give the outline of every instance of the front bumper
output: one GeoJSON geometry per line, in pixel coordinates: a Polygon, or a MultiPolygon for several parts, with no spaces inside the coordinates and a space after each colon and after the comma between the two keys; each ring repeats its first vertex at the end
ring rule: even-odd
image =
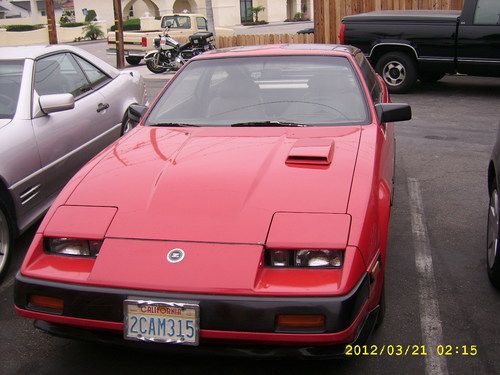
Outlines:
{"type": "MultiPolygon", "coordinates": [[[[273,344],[273,355],[295,348],[307,352],[306,356],[314,355],[318,351],[324,351],[328,353],[343,351],[343,345],[359,340],[364,340],[372,329],[375,310],[370,313],[367,309],[370,290],[369,276],[365,274],[349,294],[339,297],[273,297],[183,294],[132,290],[53,282],[30,278],[18,274],[16,278],[15,291],[15,303],[17,312],[21,315],[38,320],[37,327],[55,335],[117,343],[137,344],[123,340],[123,301],[130,297],[151,298],[169,301],[196,301],[200,307],[200,347],[223,346],[237,348],[236,353],[261,353],[266,346],[273,344]],[[276,326],[276,316],[280,314],[323,314],[326,318],[325,328],[320,331],[279,331],[276,326]],[[38,310],[29,304],[29,297],[32,293],[64,299],[64,311],[60,314],[51,314],[46,311],[38,310]],[[337,345],[341,347],[333,350],[337,345]]],[[[148,347],[152,344],[142,343],[148,347]]],[[[180,351],[189,350],[182,347],[180,351]]]]}

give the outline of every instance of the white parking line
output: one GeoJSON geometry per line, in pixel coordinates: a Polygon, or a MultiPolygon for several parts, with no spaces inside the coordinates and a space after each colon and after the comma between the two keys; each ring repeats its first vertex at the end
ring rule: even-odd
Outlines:
{"type": "Polygon", "coordinates": [[[442,326],[439,311],[436,284],[435,280],[430,242],[426,225],[422,197],[419,182],[414,178],[408,178],[408,186],[410,203],[412,230],[415,249],[415,259],[418,278],[421,329],[423,342],[427,349],[426,364],[426,374],[441,375],[447,375],[448,371],[446,358],[443,356],[438,356],[436,350],[437,346],[442,344],[442,326]]]}
{"type": "Polygon", "coordinates": [[[8,280],[6,280],[1,284],[0,285],[0,294],[2,293],[13,285],[15,278],[16,277],[12,277],[8,280]]]}

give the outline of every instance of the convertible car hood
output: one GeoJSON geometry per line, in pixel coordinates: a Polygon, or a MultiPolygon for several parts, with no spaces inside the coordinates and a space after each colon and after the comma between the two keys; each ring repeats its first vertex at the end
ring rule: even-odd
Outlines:
{"type": "Polygon", "coordinates": [[[68,199],[66,205],[118,207],[117,212],[107,232],[106,237],[165,240],[252,244],[264,243],[274,212],[319,212],[346,213],[361,131],[359,126],[328,128],[182,128],[177,129],[142,127],[115,144],[113,148],[83,180],[68,199]]]}

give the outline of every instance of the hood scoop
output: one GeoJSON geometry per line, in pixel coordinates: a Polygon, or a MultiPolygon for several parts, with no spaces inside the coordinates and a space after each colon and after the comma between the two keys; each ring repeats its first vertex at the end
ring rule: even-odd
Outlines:
{"type": "Polygon", "coordinates": [[[310,138],[308,139],[300,139],[295,142],[290,151],[286,160],[286,164],[329,165],[330,165],[332,161],[334,148],[334,143],[333,139],[317,138],[310,138]]]}

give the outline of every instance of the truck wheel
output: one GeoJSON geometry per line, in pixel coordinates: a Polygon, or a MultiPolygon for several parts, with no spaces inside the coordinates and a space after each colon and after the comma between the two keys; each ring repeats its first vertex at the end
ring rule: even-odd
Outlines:
{"type": "Polygon", "coordinates": [[[142,57],[131,56],[125,57],[128,64],[136,66],[137,65],[139,65],[142,59],[142,57]]]}
{"type": "Polygon", "coordinates": [[[434,83],[438,81],[443,78],[446,74],[441,72],[420,72],[419,75],[419,79],[421,82],[428,83],[434,83]]]}
{"type": "Polygon", "coordinates": [[[405,93],[411,90],[415,84],[417,79],[417,72],[416,65],[412,58],[405,53],[399,52],[390,52],[385,54],[377,61],[376,68],[377,73],[382,76],[388,87],[389,92],[394,93],[405,93]]]}
{"type": "Polygon", "coordinates": [[[10,261],[13,244],[13,222],[10,216],[6,206],[0,199],[0,282],[6,274],[8,270],[8,266],[10,261]]]}

